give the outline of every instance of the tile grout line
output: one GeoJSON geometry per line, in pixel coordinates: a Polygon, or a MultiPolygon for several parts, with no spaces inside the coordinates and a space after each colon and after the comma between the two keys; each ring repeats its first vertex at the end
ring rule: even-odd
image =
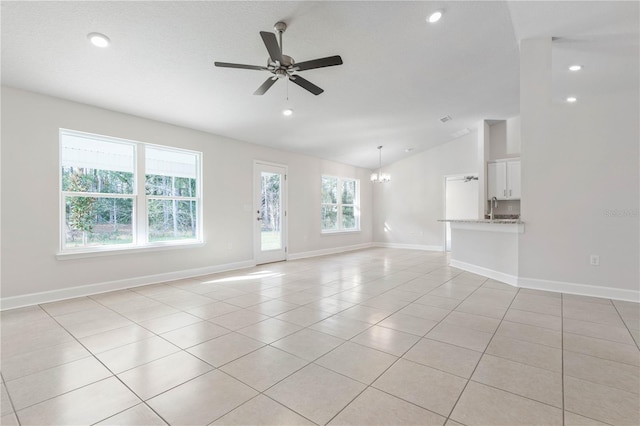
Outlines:
{"type": "MultiPolygon", "coordinates": [[[[267,391],[278,384],[302,369],[311,364],[321,367],[340,375],[348,379],[353,380],[366,386],[365,387],[361,392],[360,392],[346,405],[327,422],[328,423],[331,421],[338,415],[348,406],[359,396],[371,386],[354,379],[341,373],[315,363],[315,361],[330,352],[334,351],[348,342],[350,342],[354,344],[359,344],[355,342],[350,341],[354,338],[363,333],[377,324],[377,323],[372,325],[371,325],[361,332],[357,333],[349,339],[346,340],[342,343],[321,356],[316,358],[315,360],[310,362],[306,365],[295,372],[290,374],[276,383],[271,386],[263,391],[265,392],[267,391]]],[[[390,365],[375,378],[372,382],[373,383],[374,382],[390,368],[400,359],[401,359],[402,355],[399,358],[390,365]]],[[[405,305],[390,314],[379,321],[378,322],[378,323],[382,321],[392,315],[403,309],[404,309],[405,305]]],[[[441,286],[445,284],[455,277],[456,276],[454,276],[437,287],[433,289],[429,290],[432,291],[441,286]]],[[[414,346],[419,342],[422,337],[419,337],[418,341],[417,341],[408,349],[403,354],[407,352],[414,346]]],[[[405,283],[401,283],[396,286],[380,294],[380,295],[392,290],[397,287],[405,283]]],[[[351,307],[359,306],[363,306],[375,309],[379,309],[364,305],[357,304],[351,307]]],[[[377,350],[363,345],[358,345],[370,349],[377,350]]],[[[456,307],[465,300],[463,298],[456,306],[456,307]]],[[[343,311],[340,311],[332,315],[332,317],[339,314],[339,313],[343,311]]],[[[418,296],[414,301],[422,297],[423,296],[418,296]]],[[[388,353],[383,351],[379,351],[384,353],[388,353]]],[[[395,356],[396,355],[390,354],[389,355],[395,356]]],[[[414,302],[412,302],[407,303],[410,304],[414,302]]],[[[352,307],[345,309],[346,310],[351,308],[352,307]]],[[[313,329],[312,329],[314,331],[318,331],[313,329]]],[[[292,408],[288,407],[286,407],[290,409],[292,408]]],[[[442,268],[438,268],[436,269],[440,269],[442,268]]],[[[446,316],[442,318],[446,318],[446,316]]],[[[334,336],[332,337],[336,337],[338,336],[334,336]]],[[[481,286],[477,287],[480,288],[481,286]]],[[[429,274],[424,274],[427,275],[429,274]]],[[[451,312],[454,310],[450,311],[451,312]]],[[[371,323],[366,323],[369,324],[371,323]]],[[[264,395],[267,396],[269,395],[264,395]]]]}
{"type": "MultiPolygon", "coordinates": [[[[121,380],[118,376],[119,375],[116,374],[97,358],[95,354],[87,348],[80,342],[76,336],[71,333],[61,324],[47,311],[43,309],[43,311],[53,319],[62,328],[68,333],[82,346],[90,353],[90,355],[103,365],[108,371],[112,373],[113,377],[115,377],[126,387],[135,395],[141,400],[141,403],[144,403],[149,409],[155,413],[164,421],[165,419],[161,416],[147,404],[145,400],[141,398],[121,380]]],[[[199,359],[201,359],[184,349],[176,345],[173,346],[175,346],[180,350],[176,352],[159,358],[140,365],[140,366],[133,367],[130,369],[125,371],[128,371],[141,366],[146,365],[157,360],[162,359],[180,352],[186,352],[195,357],[199,359]]],[[[208,363],[204,360],[200,360],[212,366],[214,370],[218,369],[236,360],[237,359],[241,358],[267,346],[273,347],[269,342],[269,344],[265,344],[259,348],[256,349],[233,360],[229,361],[229,362],[224,364],[219,367],[216,367],[208,363]]],[[[208,373],[213,370],[211,370],[206,372],[192,378],[173,387],[153,396],[152,398],[154,398],[179,386],[193,380],[203,375],[208,373]]],[[[147,330],[153,334],[157,337],[159,337],[173,345],[174,344],[168,341],[162,336],[151,330],[147,329],[143,326],[142,326],[137,322],[129,319],[125,317],[126,319],[147,330]]],[[[122,314],[116,311],[110,307],[103,304],[98,301],[91,298],[90,299],[106,308],[115,313],[119,315],[124,317],[122,314]]],[[[237,378],[230,375],[222,370],[219,370],[223,373],[235,379],[257,391],[261,394],[263,394],[263,392],[261,392],[247,384],[243,382],[237,378]]],[[[85,387],[91,384],[99,382],[100,380],[80,387],[64,393],[53,397],[46,400],[52,399],[56,397],[72,391],[78,389],[85,387]]],[[[310,362],[306,364],[306,365],[295,371],[278,382],[278,383],[301,369],[314,362],[310,362]]],[[[309,327],[304,327],[300,330],[298,330],[294,332],[282,337],[281,339],[285,338],[303,329],[309,327]]],[[[269,316],[269,317],[263,320],[262,320],[250,325],[249,326],[265,321],[268,319],[274,318],[269,316]]],[[[405,283],[401,283],[394,287],[380,294],[380,295],[392,290],[396,287],[405,283]]],[[[157,301],[157,300],[151,297],[144,295],[142,295],[142,296],[152,300],[157,301]]],[[[334,314],[329,317],[331,317],[337,315],[343,311],[339,311],[334,314]]],[[[177,328],[176,330],[187,327],[190,325],[185,325],[187,326],[177,328]]],[[[238,310],[247,310],[247,308],[238,307],[241,308],[238,310]]],[[[177,309],[181,312],[186,312],[183,310],[178,308],[174,308],[177,309]]],[[[238,332],[232,330],[224,335],[229,334],[232,332],[238,332]]],[[[171,315],[173,314],[167,314],[169,315],[164,315],[157,318],[161,318],[165,316],[171,315]]],[[[205,320],[201,321],[204,322],[209,322],[211,321],[205,320]]],[[[125,411],[133,407],[130,407],[122,411],[125,411]]],[[[214,340],[216,338],[213,338],[206,341],[214,340]]],[[[319,300],[323,299],[325,297],[318,299],[319,300]]],[[[218,324],[212,322],[213,324],[218,325],[218,324]]],[[[159,303],[164,304],[163,302],[159,302],[159,303]]],[[[212,302],[216,304],[216,301],[212,302]]],[[[325,319],[318,321],[319,322],[324,320],[325,319]]],[[[366,329],[371,328],[372,324],[371,326],[366,329]]],[[[119,373],[118,374],[122,374],[124,371],[123,372],[119,373]]],[[[116,415],[120,413],[118,413],[113,414],[116,415]]],[[[103,419],[99,421],[102,421],[106,419],[103,419]]],[[[248,294],[253,294],[251,293],[245,293],[248,294]]],[[[236,408],[233,409],[229,411],[232,411],[236,408]]],[[[357,306],[357,304],[352,306],[357,306]]],[[[122,328],[123,328],[127,326],[123,326],[122,328]]],[[[251,337],[245,336],[246,337],[250,338],[251,337]]],[[[281,350],[283,349],[275,348],[281,350]]],[[[108,417],[113,417],[113,415],[108,417]]],[[[311,303],[315,303],[313,302],[308,302],[311,303]]],[[[82,312],[80,311],[75,311],[78,312],[82,312]]],[[[301,306],[305,306],[307,305],[303,305],[301,306]]],[[[108,330],[106,331],[110,331],[112,330],[108,330]]],[[[174,331],[174,330],[170,330],[170,331],[174,331]]],[[[99,334],[101,333],[97,333],[95,334],[99,334]]],[[[223,336],[219,336],[217,337],[221,337],[223,336]]],[[[347,342],[345,340],[345,342],[343,344],[347,342]]],[[[263,343],[265,342],[261,342],[259,343],[263,343]]],[[[224,414],[226,415],[228,412],[224,414]]],[[[421,297],[420,295],[418,298],[421,297]]],[[[399,310],[402,309],[401,307],[399,310]]],[[[242,336],[242,333],[238,333],[241,334],[242,336]]]]}
{"type": "MultiPolygon", "coordinates": [[[[96,360],[108,371],[113,375],[111,377],[114,377],[144,404],[161,419],[166,423],[169,424],[166,420],[133,391],[126,383],[106,365],[73,334],[70,332],[61,324],[48,312],[43,309],[59,326],[72,336],[74,340],[90,353],[92,357],[96,360]]],[[[32,405],[33,406],[60,396],[91,385],[111,378],[109,377],[93,382],[69,391],[32,405]]],[[[127,410],[139,404],[135,404],[134,406],[128,407],[120,412],[113,414],[116,415],[127,410]]],[[[97,422],[103,421],[112,416],[113,415],[102,419],[97,422]]]]}
{"type": "Polygon", "coordinates": [[[633,336],[626,322],[622,316],[614,302],[612,300],[612,304],[617,313],[628,332],[631,336],[632,341],[634,342],[636,347],[640,350],[640,346],[638,342],[633,336]]]}
{"type": "MultiPolygon", "coordinates": [[[[331,417],[327,423],[329,423],[344,411],[349,406],[362,394],[368,389],[371,388],[378,390],[378,388],[372,386],[377,380],[401,360],[405,354],[415,347],[429,332],[443,321],[459,306],[468,298],[484,285],[487,280],[486,278],[476,289],[464,298],[450,310],[451,311],[439,321],[428,331],[413,344],[388,367],[384,370],[368,385],[332,417],[331,417]]],[[[426,410],[434,413],[442,417],[445,417],[445,424],[449,417],[448,417],[427,409],[397,396],[393,395],[394,397],[426,410]]],[[[427,293],[425,295],[444,285],[456,277],[462,274],[461,272],[443,283],[439,286],[432,289],[427,293]]],[[[383,391],[384,393],[388,393],[383,391]]]]}
{"type": "MultiPolygon", "coordinates": [[[[474,368],[467,381],[451,409],[446,419],[449,420],[459,402],[476,370],[482,359],[485,355],[487,349],[493,340],[509,310],[513,304],[517,297],[520,292],[519,287],[504,313],[498,325],[493,333],[474,368]]],[[[454,419],[451,420],[455,421],[454,419]]]]}
{"type": "Polygon", "coordinates": [[[10,405],[11,405],[12,413],[8,413],[13,414],[18,423],[19,426],[21,423],[18,416],[17,411],[13,402],[13,400],[10,394],[6,385],[6,381],[4,380],[4,376],[0,370],[0,375],[2,379],[2,385],[5,389],[6,394],[9,399],[10,405]]]}
{"type": "MultiPolygon", "coordinates": [[[[361,392],[352,400],[341,410],[335,415],[337,415],[356,398],[369,387],[369,386],[363,383],[353,379],[341,373],[337,372],[334,371],[326,367],[316,364],[315,363],[315,361],[328,353],[333,351],[348,342],[352,342],[350,340],[359,335],[374,326],[375,324],[366,323],[370,325],[366,329],[361,332],[358,333],[350,339],[345,340],[344,342],[339,345],[316,358],[312,361],[307,362],[307,364],[292,372],[272,385],[267,388],[263,391],[259,391],[259,390],[254,388],[250,385],[222,370],[219,370],[223,373],[234,379],[239,381],[245,385],[258,392],[268,398],[273,399],[265,393],[268,391],[268,390],[276,386],[276,385],[290,377],[299,371],[303,369],[312,364],[316,365],[317,366],[321,368],[325,368],[326,369],[342,376],[350,380],[353,380],[364,385],[365,385],[365,389],[361,392]]],[[[328,317],[316,322],[295,332],[281,338],[254,350],[249,353],[248,353],[228,362],[228,363],[224,364],[217,368],[218,369],[219,369],[225,365],[229,364],[254,352],[267,346],[280,350],[293,356],[295,356],[301,359],[303,358],[301,358],[294,354],[290,354],[290,353],[284,350],[271,345],[271,344],[283,339],[305,329],[309,329],[313,331],[319,332],[322,333],[322,332],[312,329],[310,329],[311,326],[319,322],[324,321],[324,320],[340,314],[340,313],[353,307],[359,306],[363,306],[371,308],[373,308],[366,305],[365,305],[356,304],[352,306],[341,311],[339,311],[335,313],[328,317]]],[[[281,403],[276,400],[273,400],[276,402],[288,409],[300,415],[305,418],[307,418],[306,417],[296,411],[292,408],[288,407],[281,403]]],[[[225,413],[221,416],[214,420],[213,419],[214,422],[220,418],[224,417],[224,416],[233,411],[244,404],[244,403],[237,407],[236,407],[229,411],[225,413]]],[[[380,320],[379,322],[382,321],[400,310],[404,308],[404,306],[394,311],[386,317],[380,320]]],[[[390,291],[403,284],[405,283],[400,283],[392,288],[380,294],[381,295],[390,291]]],[[[442,283],[441,285],[443,285],[447,282],[454,278],[453,277],[448,280],[442,283]]],[[[379,377],[386,372],[386,369],[378,376],[379,377]]],[[[395,361],[394,363],[390,365],[387,369],[391,367],[391,366],[395,364],[395,361]]],[[[416,300],[423,296],[419,296],[414,300],[416,300]]],[[[330,336],[337,337],[337,336],[330,335],[330,336]]],[[[333,418],[333,417],[329,420],[330,422],[333,418]]],[[[376,381],[377,377],[373,380],[376,381]]],[[[435,290],[435,288],[431,290],[429,291],[435,290]]],[[[328,332],[323,334],[328,334],[329,336],[328,332]]],[[[353,342],[351,343],[358,344],[354,342],[353,342]]],[[[408,304],[412,303],[414,302],[410,302],[408,304]]],[[[407,351],[411,349],[410,347],[407,351]]],[[[313,302],[308,302],[311,303],[315,303],[313,302]]],[[[436,269],[440,269],[442,268],[438,268],[436,269]]],[[[303,305],[301,306],[305,306],[307,305],[303,305]]],[[[372,309],[376,309],[378,308],[374,308],[372,309]]],[[[411,346],[413,347],[415,344],[411,346]]],[[[302,359],[305,361],[308,361],[306,360],[302,359]]],[[[245,401],[245,403],[247,402],[249,401],[245,401]]],[[[477,287],[480,288],[481,286],[477,287]]],[[[375,296],[376,297],[380,295],[375,296]]],[[[400,359],[400,357],[397,358],[400,359]]],[[[418,278],[417,276],[416,279],[418,278]]],[[[408,280],[411,281],[413,280],[408,280]]],[[[265,342],[260,342],[263,343],[265,342]]],[[[362,346],[364,345],[359,345],[362,346]]]]}
{"type": "MultiPolygon", "coordinates": [[[[259,392],[259,394],[264,396],[272,400],[286,408],[300,415],[304,418],[307,418],[300,413],[299,413],[292,408],[285,405],[267,395],[266,392],[270,389],[274,387],[281,382],[285,380],[301,370],[312,364],[317,366],[321,368],[324,368],[348,379],[353,380],[366,386],[364,390],[359,393],[342,409],[327,422],[328,423],[336,416],[341,412],[357,398],[363,392],[370,387],[370,386],[363,383],[359,381],[345,375],[341,373],[315,363],[315,361],[327,354],[337,349],[345,344],[349,342],[356,344],[355,342],[351,342],[351,340],[380,322],[392,315],[396,313],[400,310],[404,309],[404,306],[391,313],[376,323],[372,324],[368,323],[370,326],[361,332],[358,333],[354,336],[349,339],[347,339],[339,345],[323,354],[317,357],[312,361],[306,362],[308,363],[294,371],[267,388],[263,391],[259,391],[248,384],[237,378],[221,370],[225,374],[234,379],[239,381],[249,387],[259,392]]],[[[351,308],[358,306],[362,306],[375,309],[379,309],[365,305],[355,304],[354,305],[341,311],[335,313],[328,317],[318,321],[293,333],[292,333],[266,345],[249,353],[252,353],[266,346],[269,346],[276,349],[284,351],[284,352],[302,359],[296,355],[288,352],[283,349],[278,348],[274,346],[271,346],[271,344],[283,339],[305,329],[310,329],[310,330],[322,333],[322,332],[309,328],[315,324],[324,320],[340,314],[342,312],[351,308]]],[[[244,403],[223,414],[223,415],[212,421],[214,422],[218,420],[248,402],[249,401],[245,401],[244,403]]],[[[386,291],[375,296],[376,297],[394,289],[399,286],[406,283],[401,283],[386,291]]],[[[392,366],[397,362],[397,360],[392,364],[373,380],[374,381],[383,374],[392,366]]],[[[221,367],[235,361],[236,360],[242,358],[248,354],[239,357],[225,364],[220,366],[221,367]]],[[[452,279],[453,277],[448,280],[442,283],[439,287],[452,279]]],[[[336,336],[330,335],[327,333],[323,333],[333,337],[338,337],[336,336]]],[[[414,301],[423,296],[423,295],[417,297],[414,301]]],[[[417,340],[416,344],[420,341],[421,340],[417,340]]],[[[367,347],[363,345],[359,345],[367,348],[367,347]]],[[[430,291],[435,290],[435,288],[430,290],[430,291]]],[[[369,348],[370,349],[376,350],[377,349],[369,348]]],[[[398,360],[401,358],[397,356],[398,360]]],[[[410,403],[414,406],[416,404],[410,403]]],[[[412,301],[407,304],[413,303],[412,301]]],[[[309,302],[310,304],[315,302],[309,302]]],[[[359,321],[365,323],[365,321],[359,321]]],[[[306,306],[306,304],[301,306],[306,306]]],[[[410,347],[407,351],[411,349],[410,347]]],[[[387,352],[379,351],[385,353],[387,352]]],[[[396,356],[391,354],[389,355],[396,356]]],[[[413,280],[409,280],[408,282],[413,280]]],[[[312,421],[312,423],[316,423],[312,421]]],[[[417,279],[418,277],[414,278],[417,279]]],[[[442,269],[438,268],[436,269],[442,269]]]]}

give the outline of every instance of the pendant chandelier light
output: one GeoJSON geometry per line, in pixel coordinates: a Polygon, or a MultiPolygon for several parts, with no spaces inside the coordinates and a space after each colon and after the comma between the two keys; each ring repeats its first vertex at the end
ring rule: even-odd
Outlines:
{"type": "Polygon", "coordinates": [[[372,173],[371,176],[371,181],[377,183],[382,183],[389,182],[391,179],[389,174],[387,173],[382,173],[382,166],[381,151],[383,146],[378,146],[377,148],[379,151],[379,168],[377,173],[372,173]]]}

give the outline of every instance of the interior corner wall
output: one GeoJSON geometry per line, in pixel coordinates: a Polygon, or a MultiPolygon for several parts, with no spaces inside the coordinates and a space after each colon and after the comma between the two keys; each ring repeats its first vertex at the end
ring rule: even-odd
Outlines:
{"type": "Polygon", "coordinates": [[[396,162],[382,169],[391,174],[391,182],[373,185],[373,207],[374,213],[373,236],[374,242],[384,244],[438,250],[444,250],[444,224],[437,221],[444,218],[444,180],[447,175],[478,173],[478,138],[476,131],[462,137],[396,162]]]}
{"type": "Polygon", "coordinates": [[[639,247],[639,136],[638,119],[639,115],[638,84],[618,93],[600,93],[591,97],[583,96],[575,104],[552,102],[551,83],[551,39],[532,39],[521,42],[521,59],[522,205],[521,214],[526,228],[519,241],[519,274],[526,287],[548,282],[559,287],[565,284],[596,287],[606,291],[619,289],[639,294],[640,278],[638,269],[639,247]],[[600,255],[600,266],[590,266],[590,255],[600,255]]]}
{"type": "Polygon", "coordinates": [[[1,271],[3,299],[43,292],[54,292],[76,287],[199,269],[248,262],[253,259],[253,228],[255,220],[252,207],[253,160],[261,160],[288,165],[288,198],[289,254],[311,253],[369,244],[372,240],[372,193],[368,170],[312,157],[290,153],[164,123],[7,87],[2,87],[2,152],[1,271]],[[205,246],[150,252],[135,252],[96,257],[62,260],[56,258],[59,245],[59,127],[155,144],[171,146],[203,152],[203,214],[205,246]],[[326,174],[361,179],[361,232],[324,236],[320,232],[320,176],[326,174]]]}

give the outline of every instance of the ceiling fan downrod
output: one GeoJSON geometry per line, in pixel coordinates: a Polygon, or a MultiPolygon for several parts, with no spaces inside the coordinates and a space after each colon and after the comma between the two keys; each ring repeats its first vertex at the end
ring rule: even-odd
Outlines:
{"type": "Polygon", "coordinates": [[[286,23],[279,21],[274,26],[274,31],[278,34],[279,38],[279,42],[281,53],[283,53],[284,52],[283,47],[283,42],[282,35],[286,30],[287,26],[286,23]]]}

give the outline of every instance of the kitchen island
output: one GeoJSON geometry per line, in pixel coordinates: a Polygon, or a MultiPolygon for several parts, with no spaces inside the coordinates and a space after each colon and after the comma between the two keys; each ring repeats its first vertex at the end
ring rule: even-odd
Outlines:
{"type": "Polygon", "coordinates": [[[497,219],[487,220],[441,220],[441,222],[449,222],[451,227],[451,256],[450,265],[457,268],[484,276],[513,285],[517,285],[518,269],[518,251],[519,235],[524,233],[524,223],[518,219],[497,219]]]}

